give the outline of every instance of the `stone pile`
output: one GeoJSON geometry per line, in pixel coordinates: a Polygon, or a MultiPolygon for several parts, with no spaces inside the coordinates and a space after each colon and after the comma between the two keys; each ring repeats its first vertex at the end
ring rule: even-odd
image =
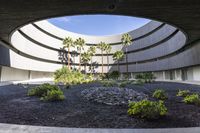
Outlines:
{"type": "Polygon", "coordinates": [[[139,101],[145,99],[149,98],[148,97],[147,95],[141,92],[138,92],[131,89],[126,88],[112,87],[91,87],[93,88],[86,89],[81,92],[81,96],[85,99],[92,101],[98,102],[99,103],[103,103],[109,105],[121,105],[128,104],[129,101],[139,101]]]}

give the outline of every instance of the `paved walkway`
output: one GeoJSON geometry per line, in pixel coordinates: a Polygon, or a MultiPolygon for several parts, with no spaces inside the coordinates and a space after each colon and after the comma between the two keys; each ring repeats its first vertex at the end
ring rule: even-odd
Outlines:
{"type": "Polygon", "coordinates": [[[53,83],[53,79],[51,78],[42,78],[38,79],[33,79],[29,80],[17,81],[10,81],[0,82],[0,86],[3,86],[13,84],[36,84],[49,83],[53,83]]]}
{"type": "Polygon", "coordinates": [[[200,85],[200,81],[187,81],[173,80],[157,80],[155,81],[167,82],[171,82],[180,83],[191,84],[196,85],[200,85]]]}
{"type": "MultiPolygon", "coordinates": [[[[26,80],[20,81],[12,81],[0,82],[0,86],[3,86],[11,84],[20,84],[18,83],[25,84],[34,84],[49,83],[53,83],[53,79],[51,78],[43,78],[39,79],[26,80]]],[[[200,85],[200,81],[187,81],[173,80],[155,80],[157,81],[168,82],[183,83],[189,84],[200,85]]]]}
{"type": "Polygon", "coordinates": [[[200,133],[200,127],[188,128],[178,128],[152,129],[106,129],[84,128],[70,128],[52,127],[34,126],[21,125],[9,124],[0,124],[0,133],[200,133]]]}

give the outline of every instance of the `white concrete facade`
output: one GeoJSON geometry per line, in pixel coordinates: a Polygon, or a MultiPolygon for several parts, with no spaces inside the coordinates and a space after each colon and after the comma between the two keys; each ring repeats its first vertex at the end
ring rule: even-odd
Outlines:
{"type": "MultiPolygon", "coordinates": [[[[62,39],[69,36],[73,38],[74,40],[80,37],[86,41],[86,46],[83,47],[85,51],[93,44],[95,45],[102,41],[107,43],[111,43],[112,49],[110,55],[108,56],[110,65],[108,70],[107,61],[107,56],[105,52],[103,56],[103,72],[106,73],[112,71],[117,70],[117,64],[112,58],[112,54],[118,50],[124,50],[121,42],[121,38],[122,34],[118,35],[108,36],[92,36],[82,35],[63,30],[55,26],[45,20],[23,26],[18,30],[13,33],[10,41],[15,51],[9,50],[10,63],[10,67],[2,67],[1,72],[1,81],[27,80],[41,78],[53,78],[53,72],[62,67],[63,65],[59,57],[59,52],[62,47],[62,39]]],[[[133,42],[128,48],[128,56],[129,70],[132,80],[137,73],[144,72],[148,71],[153,72],[157,79],[158,80],[175,80],[179,81],[183,80],[194,81],[200,81],[200,66],[196,64],[196,67],[186,66],[183,65],[175,68],[170,66],[169,62],[173,61],[178,55],[170,56],[169,55],[174,53],[181,49],[185,45],[187,38],[183,32],[172,26],[164,23],[155,21],[152,21],[142,27],[135,30],[128,32],[134,38],[133,42]],[[157,62],[160,62],[169,68],[169,70],[160,68],[160,64],[157,62]]],[[[99,67],[95,68],[95,72],[101,73],[102,69],[101,64],[101,59],[102,59],[100,50],[97,50],[96,55],[92,59],[92,61],[97,63],[99,67]]],[[[71,68],[78,68],[79,60],[79,56],[73,57],[71,56],[72,63],[71,68]]],[[[123,74],[126,69],[125,61],[120,61],[120,70],[123,74]]],[[[90,73],[89,72],[89,64],[86,68],[86,72],[90,73]]],[[[74,50],[78,52],[75,48],[71,48],[71,52],[74,50]]],[[[182,52],[187,54],[189,50],[187,50],[184,52],[182,52]]],[[[82,64],[82,71],[84,68],[84,64],[82,64]]],[[[187,63],[188,61],[182,62],[187,63]]],[[[199,47],[198,45],[195,47],[199,47]]],[[[181,55],[182,53],[178,54],[181,55]]]]}

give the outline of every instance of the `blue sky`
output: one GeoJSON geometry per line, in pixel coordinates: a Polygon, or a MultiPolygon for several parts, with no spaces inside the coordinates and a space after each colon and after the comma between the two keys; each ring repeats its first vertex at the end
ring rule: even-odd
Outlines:
{"type": "Polygon", "coordinates": [[[150,21],[151,20],[141,18],[124,16],[112,15],[79,15],[75,16],[70,16],[60,17],[56,18],[48,19],[49,22],[61,28],[72,32],[89,35],[94,35],[98,36],[109,35],[124,33],[140,27],[144,25],[150,21]]]}

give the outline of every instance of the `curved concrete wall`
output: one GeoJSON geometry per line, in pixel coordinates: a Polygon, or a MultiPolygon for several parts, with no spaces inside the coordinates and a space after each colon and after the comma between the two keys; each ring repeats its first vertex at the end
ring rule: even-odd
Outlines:
{"type": "MultiPolygon", "coordinates": [[[[74,39],[81,37],[85,40],[87,45],[84,47],[86,51],[91,45],[95,45],[101,41],[104,41],[108,43],[111,43],[112,49],[111,53],[108,55],[110,65],[110,69],[107,68],[107,56],[104,52],[104,62],[103,60],[104,68],[104,72],[112,71],[116,66],[116,62],[112,60],[112,55],[115,51],[124,49],[120,41],[122,35],[104,36],[105,37],[87,36],[69,32],[61,29],[53,25],[46,21],[41,21],[29,24],[19,29],[18,31],[14,32],[11,38],[11,42],[14,48],[25,54],[29,55],[29,57],[23,57],[11,51],[11,67],[28,70],[40,71],[53,72],[57,69],[63,67],[59,55],[60,49],[62,46],[62,39],[67,36],[70,36],[74,39]],[[30,64],[32,64],[31,67],[25,66],[23,62],[30,64]],[[32,60],[28,58],[33,57],[32,60]]],[[[185,35],[180,31],[176,28],[167,24],[155,21],[152,21],[140,28],[132,31],[128,33],[133,37],[133,42],[128,48],[128,55],[129,71],[131,72],[146,71],[146,62],[154,63],[154,61],[174,53],[185,45],[186,39],[185,35]],[[142,69],[138,70],[136,69],[132,69],[131,66],[136,63],[140,63],[142,69]]],[[[93,59],[99,66],[94,70],[97,72],[101,72],[101,55],[98,49],[97,52],[93,59]]],[[[79,56],[70,58],[73,67],[78,67],[79,56]]],[[[126,61],[121,61],[120,64],[122,68],[126,61]]],[[[155,67],[151,67],[148,71],[153,71],[155,67]]],[[[71,51],[76,50],[75,48],[71,48],[71,51]]],[[[123,73],[124,69],[121,70],[123,73]]]]}
{"type": "MultiPolygon", "coordinates": [[[[198,67],[190,68],[190,67],[199,65],[200,61],[199,54],[200,42],[195,43],[189,47],[185,45],[187,38],[179,29],[164,23],[152,21],[144,26],[128,33],[133,37],[133,42],[128,48],[128,68],[130,73],[147,72],[147,71],[154,72],[158,79],[170,79],[171,70],[175,69],[174,78],[178,80],[182,80],[181,73],[183,68],[188,68],[187,75],[190,80],[200,79],[197,73],[198,67]]],[[[28,79],[52,77],[54,71],[55,71],[63,66],[59,56],[60,49],[62,46],[62,40],[66,35],[73,36],[74,39],[80,37],[77,34],[65,31],[54,26],[46,21],[35,22],[37,23],[28,24],[12,34],[11,42],[14,48],[19,52],[17,53],[9,49],[9,67],[1,67],[1,81],[14,80],[26,80],[28,79]],[[26,56],[20,53],[25,53],[26,56]],[[8,76],[8,74],[13,76],[8,76]]],[[[101,37],[99,37],[80,35],[85,39],[87,44],[84,48],[87,50],[91,45],[95,45],[100,42],[101,39],[111,43],[112,49],[111,53],[108,56],[110,65],[108,70],[107,63],[107,56],[104,52],[103,61],[103,71],[105,72],[117,70],[117,64],[112,58],[113,53],[118,50],[125,50],[121,42],[121,35],[101,37]]],[[[101,72],[101,55],[99,49],[92,60],[98,64],[94,71],[98,73],[101,72]]],[[[78,56],[76,57],[71,57],[72,63],[72,67],[78,68],[79,58],[78,56]]],[[[125,74],[126,70],[125,59],[124,61],[120,61],[120,71],[125,74]]],[[[87,72],[89,72],[89,66],[87,66],[87,72]]],[[[71,48],[71,51],[77,49],[71,48]]],[[[82,65],[82,69],[84,69],[83,64],[82,65]]]]}
{"type": "MultiPolygon", "coordinates": [[[[143,63],[137,64],[130,64],[129,67],[130,72],[145,72],[150,71],[150,72],[154,71],[158,71],[174,69],[182,68],[187,67],[198,65],[200,64],[200,50],[199,52],[200,46],[200,42],[196,42],[193,46],[179,53],[167,58],[150,62],[143,63]]],[[[125,72],[125,65],[121,65],[121,71],[124,72],[125,72]]],[[[111,67],[116,70],[118,69],[113,67],[111,67]]]]}
{"type": "MultiPolygon", "coordinates": [[[[156,77],[160,79],[167,79],[171,76],[169,70],[179,69],[175,71],[176,79],[182,79],[181,74],[181,69],[185,67],[189,67],[200,64],[199,52],[200,44],[199,42],[194,43],[191,47],[185,46],[185,43],[187,39],[185,35],[178,29],[174,27],[164,23],[152,21],[140,28],[133,31],[129,32],[133,38],[133,42],[128,48],[128,62],[129,72],[134,73],[152,71],[150,72],[155,72],[156,77]]],[[[2,67],[1,71],[2,75],[1,80],[4,81],[9,80],[5,73],[9,73],[10,72],[16,75],[20,75],[19,80],[26,79],[46,77],[52,77],[53,72],[63,66],[59,57],[60,48],[62,47],[62,39],[66,36],[73,36],[74,39],[80,36],[77,34],[66,31],[65,31],[54,26],[46,21],[41,21],[24,26],[17,31],[13,33],[11,40],[13,47],[19,53],[9,50],[9,56],[10,58],[9,63],[11,68],[2,67]],[[23,54],[20,53],[25,53],[25,57],[23,54]]],[[[84,48],[87,50],[91,45],[95,45],[101,41],[105,40],[110,43],[111,43],[112,49],[111,53],[108,56],[110,65],[108,70],[107,63],[107,57],[105,52],[103,58],[103,71],[106,72],[110,71],[117,70],[117,65],[115,61],[113,61],[112,56],[113,53],[118,50],[125,50],[121,43],[121,35],[101,37],[99,37],[80,35],[85,39],[87,44],[84,48]]],[[[98,73],[101,72],[101,55],[99,50],[93,58],[93,60],[98,64],[94,71],[98,73]]],[[[196,74],[197,68],[193,68],[193,74],[191,74],[191,70],[188,70],[188,78],[193,79],[200,77],[196,74]]],[[[72,67],[78,68],[79,58],[77,57],[71,57],[72,63],[72,67]]],[[[126,67],[124,59],[123,61],[120,61],[120,70],[122,73],[126,72],[126,67]]],[[[10,80],[17,80],[17,76],[13,76],[10,80]]],[[[87,66],[87,72],[89,72],[89,66],[87,66]]],[[[72,51],[77,49],[71,48],[72,51]]],[[[84,69],[83,64],[82,65],[82,69],[84,69]]]]}

